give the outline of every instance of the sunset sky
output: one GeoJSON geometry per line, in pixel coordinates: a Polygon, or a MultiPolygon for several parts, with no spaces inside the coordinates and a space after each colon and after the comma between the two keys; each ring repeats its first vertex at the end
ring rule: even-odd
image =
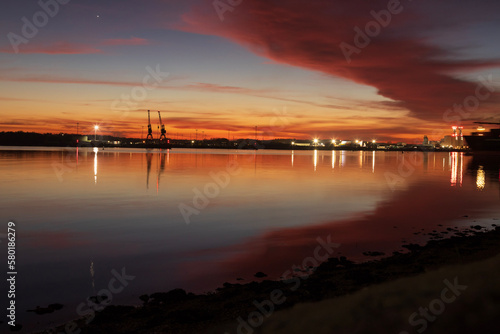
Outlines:
{"type": "Polygon", "coordinates": [[[168,137],[194,138],[196,129],[208,137],[253,137],[255,125],[259,130],[259,138],[324,138],[407,141],[421,141],[425,134],[434,141],[449,133],[451,125],[462,124],[468,133],[474,128],[473,121],[500,122],[500,2],[492,0],[435,1],[423,0],[383,1],[349,0],[146,0],[49,0],[33,1],[6,1],[0,13],[0,131],[75,132],[92,134],[94,124],[99,124],[101,134],[141,137],[142,127],[147,125],[147,110],[151,108],[153,128],[158,124],[157,110],[161,110],[168,137]]]}

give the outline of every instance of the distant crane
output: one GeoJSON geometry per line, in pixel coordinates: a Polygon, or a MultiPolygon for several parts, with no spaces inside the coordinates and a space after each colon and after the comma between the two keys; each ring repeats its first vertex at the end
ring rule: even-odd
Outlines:
{"type": "Polygon", "coordinates": [[[161,130],[160,129],[161,133],[159,138],[161,142],[161,140],[166,140],[166,132],[164,124],[162,122],[160,111],[158,111],[159,119],[161,130]]]}
{"type": "Polygon", "coordinates": [[[147,140],[153,140],[152,129],[150,119],[150,110],[148,110],[148,129],[147,140]]]}

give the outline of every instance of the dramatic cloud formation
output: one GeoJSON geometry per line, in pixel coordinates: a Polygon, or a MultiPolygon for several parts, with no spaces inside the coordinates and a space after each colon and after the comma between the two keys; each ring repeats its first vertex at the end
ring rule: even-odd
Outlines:
{"type": "Polygon", "coordinates": [[[463,60],[448,47],[439,47],[424,35],[431,31],[438,36],[441,25],[447,28],[455,26],[463,27],[471,22],[488,19],[488,11],[497,10],[498,4],[490,3],[480,9],[476,8],[470,13],[456,6],[450,7],[449,0],[437,8],[447,7],[446,19],[436,14],[436,10],[425,11],[426,4],[405,1],[401,2],[381,0],[367,2],[360,0],[346,2],[318,0],[308,2],[298,1],[281,1],[253,0],[243,2],[232,10],[219,9],[219,17],[211,4],[205,3],[195,8],[183,17],[185,24],[180,28],[187,31],[222,36],[250,48],[253,52],[278,62],[308,69],[348,79],[360,84],[372,86],[378,89],[378,94],[396,101],[400,107],[410,110],[412,116],[430,120],[442,119],[445,111],[475,92],[477,84],[457,78],[454,74],[492,67],[500,65],[500,60],[463,60]],[[214,15],[207,15],[211,10],[214,15]]]}

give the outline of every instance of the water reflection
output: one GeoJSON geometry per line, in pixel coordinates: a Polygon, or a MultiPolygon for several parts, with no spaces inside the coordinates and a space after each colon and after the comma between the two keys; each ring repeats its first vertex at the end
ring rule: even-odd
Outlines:
{"type": "Polygon", "coordinates": [[[463,177],[463,152],[452,152],[450,156],[451,162],[450,161],[451,167],[451,186],[457,186],[457,184],[461,187],[462,187],[463,177]]]}
{"type": "Polygon", "coordinates": [[[93,148],[94,156],[94,184],[98,183],[97,182],[97,176],[98,158],[97,159],[98,152],[98,148],[96,147],[93,148]]]}
{"type": "MultiPolygon", "coordinates": [[[[160,152],[157,154],[156,163],[157,177],[156,188],[158,194],[159,188],[161,176],[164,173],[166,165],[170,165],[170,153],[168,149],[166,153],[160,152]]],[[[151,172],[153,156],[154,155],[151,151],[146,154],[147,171],[146,184],[146,188],[149,189],[149,181],[151,172]]]]}
{"type": "Polygon", "coordinates": [[[149,188],[149,180],[151,168],[152,162],[152,158],[153,154],[150,152],[148,152],[147,154],[146,152],[147,169],[147,175],[146,184],[148,190],[149,188]]]}
{"type": "Polygon", "coordinates": [[[313,158],[314,170],[315,171],[316,171],[318,160],[318,150],[314,150],[313,158]]]}
{"type": "Polygon", "coordinates": [[[160,157],[159,159],[160,161],[160,166],[158,170],[157,177],[157,194],[159,190],[160,178],[161,174],[164,172],[165,168],[165,164],[166,154],[164,153],[159,153],[160,157]]]}
{"type": "Polygon", "coordinates": [[[457,217],[485,212],[490,216],[498,211],[499,158],[443,153],[416,154],[404,154],[406,166],[414,166],[414,171],[404,178],[405,186],[393,192],[387,183],[386,172],[398,173],[404,157],[398,152],[300,151],[276,151],[241,152],[214,150],[131,151],[79,149],[79,170],[64,174],[64,183],[58,182],[51,163],[61,161],[61,151],[14,153],[0,150],[0,179],[2,186],[0,205],[0,220],[16,219],[24,223],[24,283],[26,294],[22,302],[30,307],[54,302],[53,291],[43,287],[61,285],[59,302],[75,301],[74,309],[86,296],[79,295],[83,285],[90,291],[100,285],[103,262],[126,267],[133,274],[142,273],[119,298],[143,293],[181,288],[202,292],[219,286],[222,282],[241,277],[249,279],[259,270],[274,278],[315,250],[318,237],[332,236],[332,241],[342,245],[342,256],[362,256],[362,251],[375,250],[390,253],[400,247],[403,238],[410,242],[421,229],[432,230],[439,224],[471,224],[465,218],[457,223],[457,217]],[[233,175],[201,214],[194,216],[192,224],[186,225],[177,207],[181,203],[192,206],[195,188],[203,192],[206,184],[214,181],[209,173],[224,174],[230,160],[236,160],[241,171],[233,175]],[[168,183],[168,191],[159,192],[153,199],[144,189],[144,171],[147,188],[152,173],[157,175],[157,190],[168,183]],[[41,216],[47,227],[40,230],[41,216]],[[94,187],[99,172],[100,186],[94,187]],[[94,184],[89,178],[94,170],[94,184]],[[446,164],[443,171],[441,164],[442,158],[446,164]]]}
{"type": "Polygon", "coordinates": [[[429,152],[422,152],[423,156],[423,169],[424,171],[428,171],[429,160],[428,158],[429,152]]]}
{"type": "Polygon", "coordinates": [[[376,172],[375,171],[375,157],[376,151],[372,151],[372,173],[376,172]]]}
{"type": "Polygon", "coordinates": [[[486,189],[486,188],[490,188],[489,184],[498,184],[500,180],[500,154],[496,153],[492,153],[488,154],[484,153],[476,153],[468,165],[468,169],[471,174],[475,176],[476,189],[482,191],[486,189]]]}
{"type": "Polygon", "coordinates": [[[485,186],[486,181],[485,180],[485,171],[483,170],[483,166],[479,166],[478,171],[477,169],[476,186],[478,190],[483,190],[485,186]]]}

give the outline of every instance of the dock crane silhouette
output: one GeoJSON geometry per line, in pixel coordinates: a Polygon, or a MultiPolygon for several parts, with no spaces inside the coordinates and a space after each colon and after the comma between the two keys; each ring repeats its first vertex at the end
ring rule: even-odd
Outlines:
{"type": "Polygon", "coordinates": [[[153,140],[152,129],[150,119],[150,110],[148,110],[148,129],[147,140],[153,140]]]}
{"type": "Polygon", "coordinates": [[[160,130],[161,133],[160,136],[159,140],[166,140],[166,133],[165,126],[162,122],[160,111],[158,111],[159,120],[161,129],[160,130]]]}

